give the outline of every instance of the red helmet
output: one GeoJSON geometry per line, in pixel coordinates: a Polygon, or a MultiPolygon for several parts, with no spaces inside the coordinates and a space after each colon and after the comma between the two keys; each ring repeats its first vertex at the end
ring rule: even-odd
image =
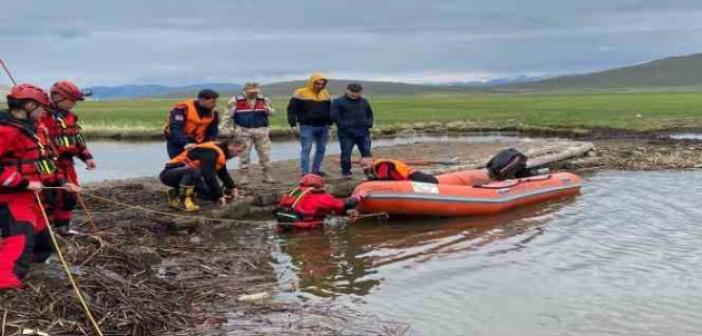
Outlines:
{"type": "Polygon", "coordinates": [[[307,174],[303,176],[299,182],[299,186],[304,187],[311,187],[320,189],[324,188],[325,184],[325,182],[324,178],[318,175],[314,174],[307,174]]]}
{"type": "Polygon", "coordinates": [[[45,91],[38,87],[31,84],[20,84],[11,88],[10,92],[7,96],[8,99],[15,99],[20,100],[27,99],[32,100],[44,106],[50,106],[49,98],[45,91]]]}
{"type": "Polygon", "coordinates": [[[57,82],[51,87],[50,92],[52,94],[59,94],[65,98],[74,101],[84,101],[84,93],[80,89],[80,88],[73,83],[67,80],[63,80],[58,82],[57,82]]]}

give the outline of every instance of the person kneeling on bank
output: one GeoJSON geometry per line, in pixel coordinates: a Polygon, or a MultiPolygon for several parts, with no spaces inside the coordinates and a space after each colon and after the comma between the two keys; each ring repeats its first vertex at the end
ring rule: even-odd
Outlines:
{"type": "Polygon", "coordinates": [[[335,197],[324,190],[325,182],[324,178],[318,175],[309,173],[303,176],[299,182],[298,186],[285,194],[280,201],[278,208],[273,212],[276,218],[280,227],[307,229],[321,227],[327,215],[337,215],[341,216],[345,214],[347,210],[355,208],[364,195],[358,195],[343,199],[335,197]]]}
{"type": "Polygon", "coordinates": [[[244,145],[240,140],[236,139],[225,143],[211,142],[189,145],[184,152],[169,161],[159,177],[162,183],[172,188],[167,191],[169,206],[187,211],[198,211],[199,207],[195,200],[195,196],[202,199],[213,201],[217,201],[220,206],[225,206],[228,197],[238,198],[238,191],[226,166],[226,161],[239,155],[243,149],[244,145]],[[220,185],[218,179],[223,183],[224,191],[220,185]]]}

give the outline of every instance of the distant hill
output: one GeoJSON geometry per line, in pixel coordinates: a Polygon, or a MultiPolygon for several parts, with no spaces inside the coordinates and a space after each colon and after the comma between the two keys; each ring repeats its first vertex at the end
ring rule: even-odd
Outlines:
{"type": "Polygon", "coordinates": [[[492,79],[485,81],[475,81],[453,82],[445,84],[448,86],[459,87],[482,88],[488,88],[492,87],[510,85],[510,84],[527,83],[542,80],[548,78],[544,76],[522,75],[516,75],[518,76],[507,77],[503,77],[492,79]]]}
{"type": "MultiPolygon", "coordinates": [[[[467,87],[440,85],[414,84],[395,82],[373,81],[362,81],[346,79],[330,79],[328,85],[328,89],[334,96],[343,94],[347,85],[352,82],[359,83],[363,86],[363,91],[365,95],[374,96],[406,96],[424,94],[431,94],[454,93],[469,92],[474,89],[467,87]]],[[[306,80],[291,81],[279,82],[263,85],[263,93],[267,96],[273,97],[290,96],[294,90],[305,85],[306,80]]]]}
{"type": "MultiPolygon", "coordinates": [[[[481,91],[505,91],[509,92],[550,91],[617,90],[702,89],[702,54],[665,58],[636,65],[585,74],[575,74],[543,79],[527,76],[497,79],[486,82],[460,82],[437,85],[379,81],[357,81],[349,79],[330,79],[328,88],[333,95],[339,95],[343,93],[346,85],[351,82],[358,82],[363,85],[365,94],[371,96],[409,96],[423,94],[440,94],[463,93],[481,91]]],[[[229,83],[211,83],[179,87],[173,87],[158,85],[127,85],[115,87],[92,87],[96,99],[121,99],[155,97],[181,97],[194,96],[201,88],[211,88],[217,90],[224,98],[239,93],[242,85],[229,83]]],[[[263,93],[270,97],[289,97],[296,88],[304,86],[306,80],[297,80],[263,84],[263,93]]]]}
{"type": "Polygon", "coordinates": [[[205,83],[178,87],[173,87],[161,85],[126,85],[109,87],[103,86],[99,86],[87,88],[93,92],[93,98],[101,100],[122,99],[161,97],[179,97],[194,96],[202,89],[209,88],[218,91],[233,91],[240,90],[241,85],[229,83],[205,83]]]}
{"type": "Polygon", "coordinates": [[[678,89],[688,87],[702,87],[702,54],[693,54],[693,55],[665,58],[637,65],[586,74],[561,76],[537,81],[518,83],[512,83],[505,85],[493,86],[492,88],[511,90],[537,91],[552,90],[601,90],[624,89],[678,89]]]}
{"type": "MultiPolygon", "coordinates": [[[[199,84],[181,87],[172,87],[160,85],[128,85],[109,87],[102,86],[86,88],[93,91],[93,98],[101,100],[110,100],[144,98],[178,98],[195,96],[198,91],[205,88],[210,88],[218,91],[222,97],[230,97],[241,92],[242,84],[211,83],[209,84],[199,84]]],[[[344,91],[347,84],[351,82],[361,83],[364,88],[364,94],[370,95],[397,96],[404,96],[422,94],[433,94],[467,92],[474,89],[469,85],[465,84],[455,85],[424,85],[393,82],[371,81],[357,81],[341,79],[330,79],[328,88],[333,95],[341,95],[344,91]]],[[[263,94],[270,97],[286,97],[291,95],[296,88],[304,86],[306,81],[302,80],[290,81],[263,84],[263,94]]]]}

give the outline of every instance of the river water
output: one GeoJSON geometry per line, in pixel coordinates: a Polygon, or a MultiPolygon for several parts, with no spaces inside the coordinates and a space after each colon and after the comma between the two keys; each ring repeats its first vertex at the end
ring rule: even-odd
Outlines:
{"type": "Polygon", "coordinates": [[[356,223],[345,227],[275,235],[278,250],[274,254],[281,281],[288,290],[280,299],[330,300],[375,314],[383,319],[408,323],[415,334],[428,335],[702,335],[702,209],[699,204],[702,193],[702,171],[667,171],[649,172],[601,171],[586,177],[581,195],[571,199],[525,208],[500,216],[457,219],[413,220],[356,223]]]}
{"type": "MultiPolygon", "coordinates": [[[[93,182],[111,179],[119,179],[158,175],[167,160],[165,142],[136,142],[114,141],[90,141],[89,146],[98,164],[98,169],[93,171],[79,169],[80,178],[82,182],[93,182]]],[[[407,137],[373,140],[373,147],[420,142],[424,143],[454,141],[474,143],[490,143],[494,142],[509,143],[515,143],[526,139],[506,134],[479,134],[459,137],[437,136],[427,136],[407,137]]],[[[300,144],[296,141],[286,141],[284,142],[274,142],[271,151],[271,157],[273,161],[287,160],[299,158],[300,144]]],[[[330,141],[327,146],[327,154],[338,154],[340,150],[338,141],[330,141]]],[[[231,168],[237,167],[238,163],[235,158],[227,165],[231,168]]],[[[254,149],[252,153],[252,162],[257,162],[258,159],[254,149]]],[[[77,163],[78,167],[83,167],[83,163],[77,163]]]]}
{"type": "MultiPolygon", "coordinates": [[[[702,335],[702,210],[699,199],[702,194],[702,171],[601,171],[586,176],[581,195],[570,199],[524,208],[498,216],[455,219],[368,221],[342,227],[273,235],[276,246],[273,255],[281,284],[288,290],[277,298],[310,301],[329,300],[374,314],[382,319],[410,324],[413,334],[428,335],[702,335]]],[[[81,173],[84,182],[109,179],[156,175],[166,159],[164,143],[91,142],[100,170],[81,173]]],[[[515,143],[524,139],[501,135],[480,135],[460,138],[426,137],[375,140],[374,146],[419,142],[454,141],[515,143]]],[[[296,142],[274,143],[272,156],[276,160],[297,159],[299,146],[296,142]]],[[[338,143],[330,142],[327,153],[338,153],[338,143]]]]}

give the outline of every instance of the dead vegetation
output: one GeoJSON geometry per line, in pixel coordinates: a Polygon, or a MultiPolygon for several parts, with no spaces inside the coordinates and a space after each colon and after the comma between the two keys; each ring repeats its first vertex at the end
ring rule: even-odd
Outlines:
{"type": "MultiPolygon", "coordinates": [[[[296,162],[278,162],[274,172],[278,180],[289,181],[287,185],[266,186],[256,183],[246,191],[249,197],[224,209],[216,209],[206,204],[200,218],[184,216],[172,217],[163,200],[162,187],[153,179],[147,178],[103,183],[89,187],[85,197],[99,227],[99,232],[60,239],[60,244],[93,312],[106,335],[247,335],[251,334],[316,335],[405,335],[411,332],[408,325],[385,322],[350,309],[321,303],[275,302],[264,300],[262,304],[239,302],[236,298],[243,294],[276,293],[278,289],[277,279],[270,263],[272,224],[264,220],[281,192],[296,180],[296,162]],[[91,198],[91,194],[117,203],[91,198]],[[133,204],[134,208],[122,206],[118,203],[133,204]],[[140,206],[154,211],[139,211],[140,206]]],[[[94,335],[60,266],[55,261],[47,265],[35,265],[27,280],[28,288],[22,291],[0,291],[0,335],[20,335],[23,328],[38,330],[53,335],[94,335]]],[[[594,150],[584,156],[559,163],[552,168],[599,167],[617,169],[674,169],[702,167],[702,142],[630,140],[597,141],[594,150]]],[[[499,149],[512,146],[535,155],[552,155],[561,149],[573,147],[573,143],[566,140],[532,140],[518,143],[465,144],[456,142],[402,145],[374,150],[377,157],[443,159],[459,156],[464,164],[475,166],[485,161],[499,149]]],[[[342,181],[337,175],[338,166],[332,159],[325,166],[337,194],[347,194],[362,177],[357,170],[355,181],[342,181]]],[[[77,224],[82,232],[91,231],[78,212],[77,224]]]]}

